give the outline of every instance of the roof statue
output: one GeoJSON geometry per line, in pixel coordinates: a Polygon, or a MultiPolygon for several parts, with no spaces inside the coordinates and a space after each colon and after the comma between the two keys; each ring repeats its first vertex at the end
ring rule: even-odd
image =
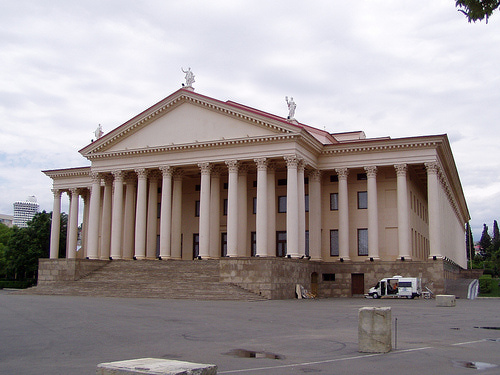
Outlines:
{"type": "Polygon", "coordinates": [[[185,71],[182,67],[181,69],[185,74],[185,84],[183,84],[184,87],[193,88],[193,86],[192,86],[195,81],[193,72],[192,72],[190,67],[189,66],[187,71],[185,71]]]}
{"type": "Polygon", "coordinates": [[[290,101],[286,95],[285,99],[288,106],[289,111],[288,118],[290,120],[294,120],[295,111],[296,107],[296,103],[294,102],[293,97],[290,97],[290,101]]]}
{"type": "Polygon", "coordinates": [[[103,132],[102,127],[100,123],[97,128],[94,132],[96,139],[96,140],[100,138],[101,136],[102,138],[103,132]]]}

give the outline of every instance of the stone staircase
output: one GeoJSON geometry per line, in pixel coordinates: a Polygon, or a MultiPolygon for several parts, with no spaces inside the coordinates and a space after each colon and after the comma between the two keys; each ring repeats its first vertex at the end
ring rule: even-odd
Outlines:
{"type": "Polygon", "coordinates": [[[179,260],[139,260],[135,261],[127,260],[113,260],[100,268],[75,281],[44,282],[35,287],[17,292],[23,294],[66,295],[138,298],[192,299],[207,300],[263,300],[264,298],[231,283],[223,283],[219,281],[219,260],[195,260],[191,261],[179,260]]]}

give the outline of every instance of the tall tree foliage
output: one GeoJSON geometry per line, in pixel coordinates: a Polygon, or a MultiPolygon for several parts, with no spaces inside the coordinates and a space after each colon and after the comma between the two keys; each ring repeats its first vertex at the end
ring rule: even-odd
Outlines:
{"type": "Polygon", "coordinates": [[[469,22],[473,22],[480,21],[485,19],[487,24],[489,18],[492,14],[500,5],[500,0],[456,0],[456,6],[460,12],[462,12],[467,18],[469,22]]]}
{"type": "Polygon", "coordinates": [[[466,225],[466,243],[467,259],[469,260],[473,260],[475,255],[474,243],[472,231],[469,222],[467,222],[466,225]]]}
{"type": "Polygon", "coordinates": [[[488,226],[485,224],[483,224],[483,229],[480,241],[480,245],[481,249],[486,255],[486,256],[490,255],[491,239],[491,238],[488,232],[488,226]]]}
{"type": "Polygon", "coordinates": [[[492,248],[492,252],[495,252],[499,250],[500,246],[500,233],[497,221],[495,220],[494,219],[493,229],[492,248]]]}

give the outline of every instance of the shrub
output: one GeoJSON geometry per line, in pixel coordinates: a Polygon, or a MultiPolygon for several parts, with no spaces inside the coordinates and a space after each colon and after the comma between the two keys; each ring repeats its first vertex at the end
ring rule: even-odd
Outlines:
{"type": "Polygon", "coordinates": [[[15,281],[11,280],[0,280],[0,289],[7,288],[21,289],[25,289],[34,285],[34,280],[15,281]]]}
{"type": "Polygon", "coordinates": [[[492,289],[493,280],[491,275],[484,275],[479,278],[479,285],[480,293],[484,294],[491,293],[492,289]]]}

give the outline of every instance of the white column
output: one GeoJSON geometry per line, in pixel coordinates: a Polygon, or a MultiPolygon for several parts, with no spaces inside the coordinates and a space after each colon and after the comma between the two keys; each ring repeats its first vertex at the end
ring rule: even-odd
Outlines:
{"type": "Polygon", "coordinates": [[[70,204],[68,228],[69,235],[67,255],[67,259],[76,259],[76,252],[78,236],[78,225],[79,195],[79,190],[74,188],[70,190],[70,204]]]}
{"type": "Polygon", "coordinates": [[[407,169],[407,164],[394,165],[397,175],[397,202],[398,224],[398,237],[399,259],[411,259],[410,238],[409,212],[408,205],[407,169]]]}
{"type": "Polygon", "coordinates": [[[238,243],[237,233],[238,229],[238,171],[239,163],[235,160],[226,161],[229,173],[228,180],[228,204],[227,227],[227,256],[234,257],[238,256],[238,251],[237,247],[238,243]]]}
{"type": "Polygon", "coordinates": [[[287,256],[296,258],[300,256],[299,251],[299,216],[298,193],[298,182],[297,169],[299,161],[295,155],[284,157],[287,163],[287,209],[286,218],[287,240],[287,256]]]}
{"type": "Polygon", "coordinates": [[[89,259],[98,259],[99,231],[100,218],[101,188],[101,179],[99,173],[93,172],[91,174],[92,183],[90,200],[89,227],[89,233],[87,255],[89,259]]]}
{"type": "Polygon", "coordinates": [[[238,243],[237,247],[238,251],[238,256],[242,257],[251,255],[249,250],[247,255],[247,249],[249,249],[248,234],[248,191],[247,179],[248,169],[248,165],[240,165],[238,172],[238,224],[237,239],[238,243]]]}
{"type": "Polygon", "coordinates": [[[171,257],[171,237],[172,215],[172,177],[173,169],[169,166],[162,166],[160,169],[162,173],[161,207],[160,210],[160,258],[163,259],[163,258],[167,259],[171,257]]]}
{"type": "Polygon", "coordinates": [[[212,258],[216,258],[220,257],[220,189],[220,168],[214,168],[211,173],[211,186],[210,191],[211,195],[210,200],[210,234],[209,257],[212,258]]]}
{"type": "Polygon", "coordinates": [[[111,218],[112,196],[112,185],[113,181],[112,176],[107,175],[104,179],[105,184],[104,187],[104,191],[102,213],[101,236],[101,250],[100,259],[106,260],[110,258],[111,235],[111,218]]]}
{"type": "Polygon", "coordinates": [[[348,189],[348,185],[347,180],[349,172],[347,168],[337,168],[336,171],[338,175],[339,191],[339,258],[346,260],[350,260],[349,251],[349,220],[348,189]]]}
{"type": "Polygon", "coordinates": [[[267,232],[267,237],[268,239],[266,251],[264,256],[276,256],[276,216],[277,212],[276,201],[276,190],[275,171],[276,167],[275,163],[269,162],[267,164],[267,202],[268,208],[267,210],[268,214],[267,223],[268,227],[267,232]]]}
{"type": "Polygon", "coordinates": [[[377,166],[364,167],[367,174],[367,182],[368,216],[368,244],[369,258],[379,259],[379,246],[378,223],[378,210],[377,187],[376,177],[377,171],[377,166]]]}
{"type": "Polygon", "coordinates": [[[211,163],[200,163],[199,165],[201,172],[200,201],[199,233],[199,256],[203,258],[209,257],[209,248],[210,214],[210,175],[212,167],[211,163]]]}
{"type": "Polygon", "coordinates": [[[318,170],[314,170],[309,175],[309,242],[310,248],[309,254],[312,260],[322,260],[321,251],[321,230],[322,226],[321,209],[321,172],[318,170]]]}
{"type": "Polygon", "coordinates": [[[146,255],[146,247],[147,201],[147,172],[145,168],[135,169],[138,177],[138,183],[136,205],[135,235],[135,249],[134,255],[136,259],[145,259],[146,255]]]}
{"type": "Polygon", "coordinates": [[[298,164],[297,174],[298,194],[298,226],[299,244],[298,248],[299,256],[305,256],[305,227],[306,229],[305,220],[305,190],[304,181],[305,177],[304,172],[304,161],[300,160],[298,164]]]}
{"type": "Polygon", "coordinates": [[[60,224],[61,202],[61,190],[57,189],[52,189],[54,197],[53,208],[51,222],[51,228],[50,251],[50,259],[57,259],[59,252],[60,230],[60,224]]]}
{"type": "Polygon", "coordinates": [[[121,257],[122,242],[123,210],[123,171],[113,171],[114,180],[113,184],[114,190],[112,212],[111,239],[110,257],[113,259],[120,259],[121,257]]]}
{"type": "Polygon", "coordinates": [[[267,164],[268,162],[266,158],[255,159],[257,166],[257,196],[256,219],[256,256],[268,256],[268,231],[268,200],[267,195],[268,191],[267,172],[267,164]]]}
{"type": "Polygon", "coordinates": [[[88,257],[87,253],[88,237],[88,230],[89,216],[90,218],[89,211],[89,203],[90,194],[88,189],[86,189],[80,192],[83,202],[84,207],[83,212],[83,220],[81,224],[81,246],[77,254],[77,258],[83,258],[88,257]]]}
{"type": "Polygon", "coordinates": [[[157,171],[152,171],[149,176],[148,200],[147,217],[147,227],[146,250],[146,258],[151,259],[156,258],[157,240],[158,214],[158,179],[159,177],[157,171]]]}
{"type": "Polygon", "coordinates": [[[441,219],[439,199],[439,180],[440,168],[437,162],[433,162],[431,163],[424,163],[427,170],[428,200],[429,231],[429,240],[430,252],[429,257],[437,256],[435,258],[442,258],[441,249],[441,219]]]}
{"type": "Polygon", "coordinates": [[[182,184],[183,174],[182,170],[175,170],[173,174],[173,182],[172,205],[172,232],[171,236],[172,240],[171,245],[171,257],[174,259],[181,259],[182,249],[182,184]]]}
{"type": "Polygon", "coordinates": [[[123,259],[132,259],[134,255],[135,222],[135,216],[137,188],[137,178],[131,173],[129,173],[126,179],[125,200],[124,214],[122,248],[123,248],[122,255],[123,259]]]}

